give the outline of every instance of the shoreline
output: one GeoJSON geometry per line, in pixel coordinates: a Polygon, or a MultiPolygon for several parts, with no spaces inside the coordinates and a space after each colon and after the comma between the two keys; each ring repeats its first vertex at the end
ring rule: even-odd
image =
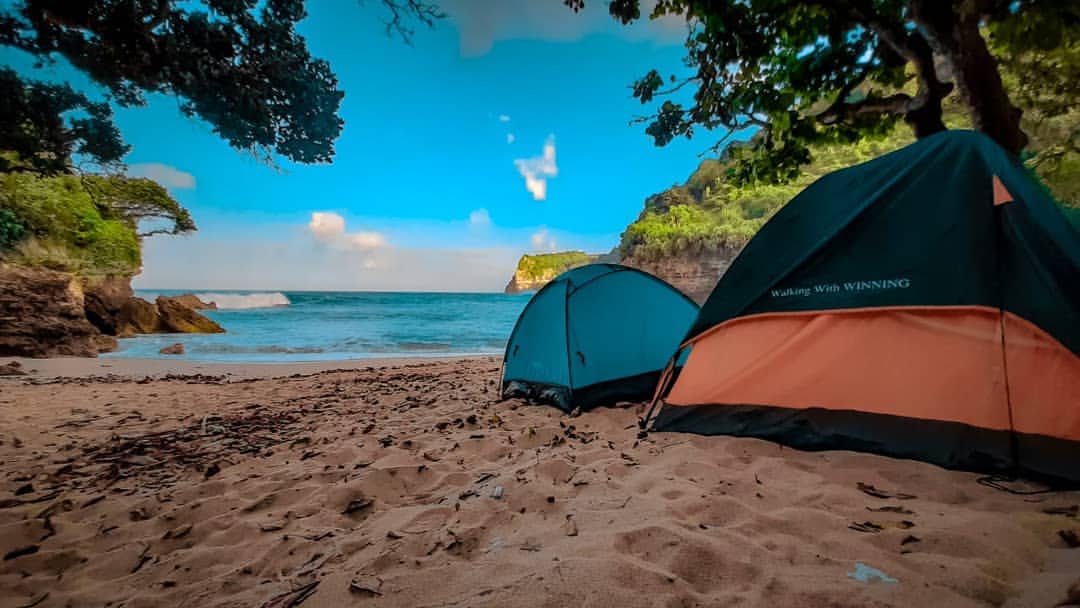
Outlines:
{"type": "Polygon", "coordinates": [[[108,376],[127,378],[159,378],[170,374],[188,376],[201,375],[224,376],[228,379],[264,379],[285,377],[295,375],[308,375],[332,371],[360,371],[441,363],[459,363],[490,360],[497,363],[500,355],[436,355],[438,356],[372,358],[293,362],[225,362],[176,359],[105,357],[92,358],[74,357],[32,358],[10,357],[0,358],[0,365],[18,361],[26,375],[8,376],[9,379],[27,379],[90,378],[108,376]]]}

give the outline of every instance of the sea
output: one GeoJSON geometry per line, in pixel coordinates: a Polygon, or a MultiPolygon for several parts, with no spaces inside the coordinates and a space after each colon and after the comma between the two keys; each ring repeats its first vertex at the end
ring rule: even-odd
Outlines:
{"type": "Polygon", "coordinates": [[[275,362],[320,361],[374,358],[452,356],[502,354],[512,328],[529,298],[528,294],[464,293],[333,292],[224,292],[160,291],[136,290],[136,295],[151,302],[158,296],[192,293],[204,301],[217,303],[217,310],[200,311],[226,328],[225,334],[163,334],[143,335],[119,340],[119,350],[102,356],[116,358],[162,358],[217,362],[275,362]],[[184,355],[160,355],[159,349],[180,342],[186,347],[184,355]]]}

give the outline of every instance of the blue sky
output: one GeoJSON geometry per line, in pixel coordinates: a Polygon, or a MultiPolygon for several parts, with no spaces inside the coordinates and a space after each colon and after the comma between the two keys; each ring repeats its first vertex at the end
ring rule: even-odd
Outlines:
{"type": "Polygon", "coordinates": [[[678,22],[646,22],[623,28],[606,15],[606,4],[593,0],[584,13],[575,15],[558,0],[507,1],[447,0],[442,4],[449,17],[434,30],[418,29],[411,47],[385,34],[379,2],[308,1],[310,16],[299,25],[314,55],[329,60],[346,94],[341,111],[345,124],[333,165],[305,166],[282,162],[280,172],[228,147],[206,124],[181,117],[174,99],[159,95],[148,107],[120,110],[116,119],[133,150],[126,160],[132,173],[160,179],[193,214],[200,231],[186,237],[154,237],[145,243],[144,268],[134,285],[149,289],[351,289],[496,291],[502,289],[521,253],[564,249],[611,250],[623,228],[639,214],[645,197],[686,179],[710,142],[706,137],[655,148],[640,126],[627,123],[644,108],[630,96],[629,85],[653,66],[665,73],[681,69],[683,26],[678,22]]]}

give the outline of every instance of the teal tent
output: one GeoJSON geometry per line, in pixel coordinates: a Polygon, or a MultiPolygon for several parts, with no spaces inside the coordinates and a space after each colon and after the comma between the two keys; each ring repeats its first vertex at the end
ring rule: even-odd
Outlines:
{"type": "Polygon", "coordinates": [[[553,404],[566,411],[623,401],[645,400],[651,397],[662,370],[697,317],[698,307],[692,300],[659,278],[632,268],[613,264],[591,264],[570,270],[558,276],[536,293],[522,312],[510,337],[505,355],[501,391],[504,397],[522,397],[553,404]]]}

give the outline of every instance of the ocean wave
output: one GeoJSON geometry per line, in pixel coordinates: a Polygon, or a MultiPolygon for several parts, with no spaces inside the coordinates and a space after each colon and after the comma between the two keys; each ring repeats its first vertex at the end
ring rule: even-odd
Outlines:
{"type": "Polygon", "coordinates": [[[247,309],[281,307],[290,305],[290,301],[283,293],[274,292],[272,293],[232,294],[214,293],[204,293],[196,294],[198,298],[205,302],[212,302],[216,304],[218,309],[228,310],[233,309],[247,309]]]}

